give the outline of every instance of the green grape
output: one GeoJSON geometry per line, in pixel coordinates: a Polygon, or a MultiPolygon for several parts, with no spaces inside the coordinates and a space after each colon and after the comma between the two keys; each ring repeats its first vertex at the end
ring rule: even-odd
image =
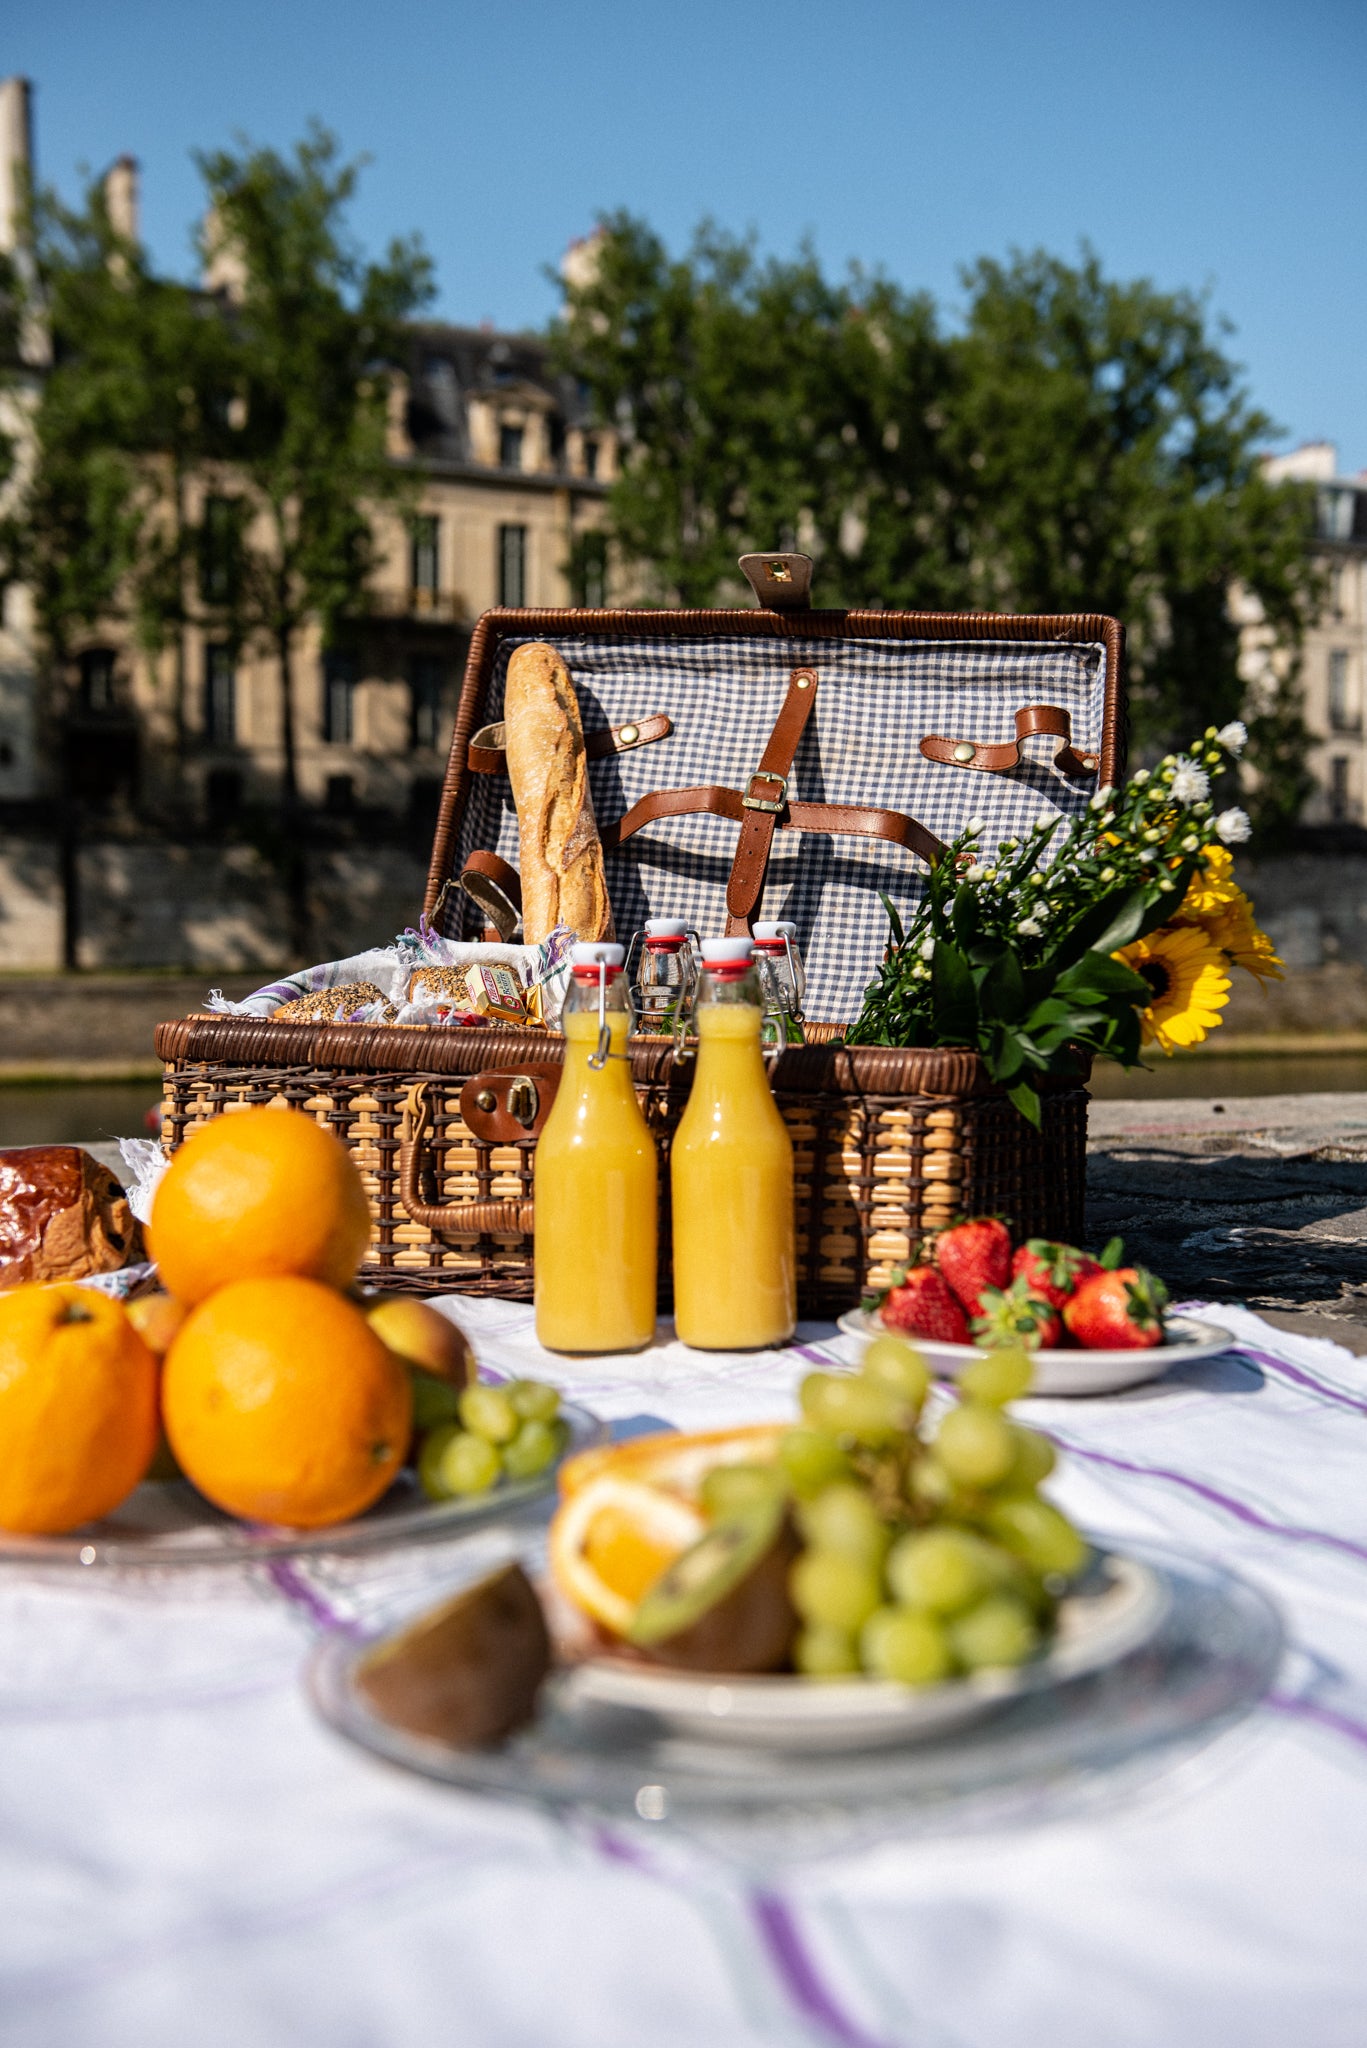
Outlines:
{"type": "Polygon", "coordinates": [[[413,1401],[413,1426],[415,1433],[422,1434],[442,1424],[455,1422],[459,1415],[460,1388],[422,1369],[412,1369],[410,1373],[413,1401]]]}
{"type": "Polygon", "coordinates": [[[504,1390],[517,1416],[525,1421],[553,1422],[559,1412],[561,1396],[558,1389],[544,1382],[529,1379],[511,1382],[504,1390]]]}
{"type": "Polygon", "coordinates": [[[997,1498],[988,1509],[986,1519],[991,1532],[1005,1548],[1039,1573],[1070,1578],[1079,1573],[1088,1555],[1088,1546],[1073,1525],[1050,1503],[1032,1494],[997,1498]]]}
{"type": "Polygon", "coordinates": [[[930,1374],[924,1359],[905,1338],[887,1334],[875,1338],[868,1346],[863,1356],[860,1369],[863,1376],[889,1389],[913,1410],[919,1412],[929,1388],[930,1374]]]}
{"type": "Polygon", "coordinates": [[[716,1466],[704,1475],[700,1489],[701,1505],[710,1519],[717,1520],[744,1513],[752,1507],[767,1507],[782,1490],[782,1476],[774,1466],[751,1463],[735,1463],[716,1466]]]}
{"type": "Polygon", "coordinates": [[[793,1659],[796,1669],[805,1676],[819,1678],[856,1675],[861,1667],[853,1636],[843,1630],[823,1625],[813,1625],[800,1630],[794,1646],[793,1659]]]}
{"type": "Polygon", "coordinates": [[[927,1454],[917,1459],[907,1475],[906,1490],[909,1498],[915,1503],[936,1512],[943,1510],[951,1500],[955,1491],[953,1483],[944,1468],[933,1455],[927,1454]]]}
{"type": "Polygon", "coordinates": [[[955,1657],[967,1670],[1018,1665],[1034,1653],[1039,1643],[1039,1630],[1025,1602],[1016,1595],[1002,1590],[988,1596],[948,1624],[948,1634],[955,1657]]]}
{"type": "Polygon", "coordinates": [[[446,1497],[474,1495],[488,1491],[500,1477],[501,1463],[498,1450],[485,1438],[456,1430],[447,1442],[437,1464],[437,1477],[446,1497]]]}
{"type": "Polygon", "coordinates": [[[461,1433],[458,1424],[453,1422],[439,1425],[428,1432],[422,1440],[417,1465],[419,1484],[429,1499],[444,1500],[451,1496],[441,1477],[441,1460],[448,1445],[461,1433]]]}
{"type": "Polygon", "coordinates": [[[1011,1424],[1016,1449],[1015,1460],[1003,1483],[1004,1489],[1013,1494],[1029,1494],[1052,1472],[1056,1463],[1055,1448],[1048,1438],[1019,1424],[1011,1424]]]}
{"type": "Polygon", "coordinates": [[[788,1430],[780,1441],[778,1456],[779,1465],[796,1494],[802,1498],[818,1492],[826,1485],[845,1476],[850,1469],[847,1457],[837,1442],[828,1434],[812,1428],[798,1426],[788,1430]]]}
{"type": "Polygon", "coordinates": [[[868,1493],[851,1481],[830,1486],[799,1509],[799,1523],[806,1542],[813,1550],[839,1553],[875,1570],[881,1567],[892,1537],[868,1493]]]}
{"type": "Polygon", "coordinates": [[[962,1611],[991,1590],[1001,1576],[989,1544],[970,1531],[951,1527],[939,1527],[906,1534],[895,1543],[887,1559],[886,1578],[895,1599],[904,1605],[944,1616],[962,1611]]]}
{"type": "Polygon", "coordinates": [[[805,1624],[833,1628],[853,1635],[883,1600],[879,1573],[857,1560],[835,1552],[808,1549],[795,1563],[788,1578],[792,1603],[805,1624]]]}
{"type": "Polygon", "coordinates": [[[507,1476],[513,1479],[527,1479],[542,1471],[554,1461],[560,1449],[560,1438],[554,1422],[533,1418],[523,1422],[516,1435],[503,1449],[502,1460],[507,1476]]]}
{"type": "Polygon", "coordinates": [[[520,1418],[506,1389],[480,1384],[468,1388],[460,1395],[460,1417],[465,1429],[496,1446],[509,1442],[517,1434],[520,1418]]]}
{"type": "Polygon", "coordinates": [[[862,1377],[819,1373],[810,1375],[802,1382],[801,1399],[805,1417],[815,1428],[874,1447],[896,1439],[904,1432],[905,1410],[890,1390],[862,1377]]]}
{"type": "Polygon", "coordinates": [[[888,1605],[877,1610],[865,1624],[860,1637],[860,1650],[863,1667],[875,1676],[914,1686],[933,1684],[951,1675],[953,1660],[944,1628],[931,1616],[910,1608],[888,1605]]]}
{"type": "Polygon", "coordinates": [[[971,1362],[957,1378],[960,1391],[968,1400],[992,1407],[1002,1407],[1026,1393],[1033,1379],[1033,1363],[1028,1353],[1018,1346],[1007,1346],[987,1353],[971,1362]]]}
{"type": "Polygon", "coordinates": [[[1010,1426],[996,1409],[968,1403],[951,1410],[942,1420],[935,1440],[935,1454],[954,1483],[971,1489],[989,1489],[999,1484],[1011,1469],[1017,1453],[1010,1426]]]}

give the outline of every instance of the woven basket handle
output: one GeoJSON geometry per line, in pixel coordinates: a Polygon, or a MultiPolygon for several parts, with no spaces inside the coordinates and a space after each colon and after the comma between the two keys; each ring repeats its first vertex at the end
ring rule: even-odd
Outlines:
{"type": "Polygon", "coordinates": [[[532,1234],[533,1226],[533,1203],[529,1200],[443,1203],[427,1203],[422,1194],[423,1178],[428,1166],[423,1143],[432,1117],[426,1081],[410,1087],[405,1107],[399,1158],[400,1197],[411,1219],[435,1234],[465,1236],[512,1236],[532,1234]]]}

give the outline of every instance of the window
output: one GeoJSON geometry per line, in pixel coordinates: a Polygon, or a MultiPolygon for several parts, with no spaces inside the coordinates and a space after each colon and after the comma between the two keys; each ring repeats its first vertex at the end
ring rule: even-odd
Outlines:
{"type": "Polygon", "coordinates": [[[1354,528],[1355,494],[1353,490],[1333,487],[1322,487],[1318,494],[1319,526],[1322,538],[1333,540],[1347,540],[1352,537],[1354,528]]]}
{"type": "Polygon", "coordinates": [[[230,769],[214,769],[205,777],[206,808],[210,824],[222,824],[237,814],[242,804],[242,777],[238,771],[230,769]]]}
{"type": "Polygon", "coordinates": [[[1355,731],[1361,722],[1351,686],[1349,651],[1344,649],[1332,649],[1328,656],[1328,716],[1330,729],[1334,731],[1355,731]]]}
{"type": "Polygon", "coordinates": [[[527,528],[521,525],[505,525],[498,528],[498,560],[497,564],[498,604],[506,606],[522,606],[526,601],[526,576],[527,528]]]}
{"type": "Polygon", "coordinates": [[[500,426],[499,445],[499,462],[502,469],[521,470],[523,461],[524,430],[521,426],[504,424],[500,426]]]}
{"type": "Polygon", "coordinates": [[[601,607],[606,602],[607,537],[603,532],[590,530],[577,536],[574,545],[571,570],[571,579],[575,604],[593,608],[601,607]]]}
{"type": "Polygon", "coordinates": [[[442,697],[445,674],[444,664],[438,659],[430,656],[416,656],[410,662],[410,745],[415,748],[436,748],[441,744],[443,735],[442,697]]]}
{"type": "Polygon", "coordinates": [[[416,597],[434,598],[440,588],[439,559],[439,521],[434,515],[415,518],[412,524],[410,567],[411,587],[416,597]]]}
{"type": "Polygon", "coordinates": [[[205,661],[204,735],[209,746],[224,748],[233,746],[236,740],[235,667],[232,648],[226,641],[206,644],[205,661]]]}
{"type": "Polygon", "coordinates": [[[328,813],[334,815],[348,815],[354,808],[355,793],[353,777],[343,774],[329,776],[326,781],[325,794],[325,808],[328,813]]]}
{"type": "Polygon", "coordinates": [[[236,593],[240,532],[238,503],[230,497],[208,496],[205,501],[200,537],[200,596],[205,604],[220,606],[231,604],[236,593]]]}
{"type": "Polygon", "coordinates": [[[323,740],[333,744],[350,744],[353,738],[355,675],[354,664],[349,655],[333,653],[325,657],[324,666],[323,717],[323,740]]]}
{"type": "Polygon", "coordinates": [[[1349,816],[1349,782],[1350,762],[1347,756],[1334,756],[1330,762],[1331,774],[1329,797],[1331,819],[1335,822],[1346,822],[1349,816]]]}
{"type": "Polygon", "coordinates": [[[113,712],[117,707],[116,690],[115,657],[112,649],[94,648],[83,651],[79,660],[81,705],[84,710],[98,714],[113,712]]]}
{"type": "Polygon", "coordinates": [[[584,475],[589,478],[596,478],[598,473],[599,453],[599,444],[596,438],[586,436],[582,443],[584,475]]]}

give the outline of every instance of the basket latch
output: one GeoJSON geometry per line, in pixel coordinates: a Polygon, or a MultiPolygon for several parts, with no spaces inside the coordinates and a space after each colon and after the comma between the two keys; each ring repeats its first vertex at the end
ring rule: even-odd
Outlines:
{"type": "Polygon", "coordinates": [[[562,1073],[560,1066],[535,1064],[518,1071],[490,1071],[477,1074],[464,1083],[460,1097],[460,1117],[478,1141],[499,1145],[527,1143],[538,1137],[552,1106],[562,1073]]]}
{"type": "Polygon", "coordinates": [[[739,567],[754,591],[761,608],[777,611],[809,609],[813,559],[801,553],[777,551],[772,553],[745,555],[739,558],[739,567]]]}

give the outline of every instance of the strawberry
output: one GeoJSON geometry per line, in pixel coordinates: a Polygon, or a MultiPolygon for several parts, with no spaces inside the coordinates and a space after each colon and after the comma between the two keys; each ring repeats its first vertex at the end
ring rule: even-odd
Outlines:
{"type": "Polygon", "coordinates": [[[1011,1270],[1013,1277],[1025,1280],[1031,1294],[1046,1301],[1056,1309],[1061,1310],[1083,1280],[1101,1269],[1097,1260],[1090,1255],[1066,1244],[1034,1238],[1021,1245],[1014,1254],[1011,1270]]]}
{"type": "Polygon", "coordinates": [[[1084,1281],[1062,1311],[1067,1328],[1085,1349],[1149,1348],[1164,1341],[1163,1312],[1169,1298],[1164,1284],[1146,1269],[1131,1266],[1097,1272],[1084,1281]]]}
{"type": "Polygon", "coordinates": [[[941,1274],[932,1267],[923,1265],[904,1271],[881,1299],[881,1316],[886,1327],[910,1334],[966,1345],[972,1341],[967,1321],[961,1307],[941,1274]]]}
{"type": "Polygon", "coordinates": [[[980,1314],[982,1293],[987,1288],[1004,1288],[1011,1279],[1011,1239],[1006,1225],[997,1218],[985,1216],[964,1220],[940,1232],[934,1242],[935,1262],[968,1316],[980,1314]]]}
{"type": "Polygon", "coordinates": [[[1015,1346],[1028,1350],[1056,1347],[1062,1334],[1062,1325],[1057,1311],[1049,1301],[1033,1293],[1026,1279],[1016,1278],[1004,1288],[988,1288],[983,1292],[981,1313],[973,1319],[973,1341],[988,1348],[1015,1346]]]}

